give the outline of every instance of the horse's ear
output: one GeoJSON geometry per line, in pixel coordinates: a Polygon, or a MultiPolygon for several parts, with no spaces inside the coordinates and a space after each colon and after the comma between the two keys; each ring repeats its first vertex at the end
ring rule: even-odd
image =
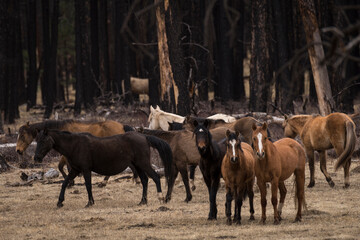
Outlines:
{"type": "Polygon", "coordinates": [[[203,124],[208,130],[208,126],[211,125],[209,123],[211,122],[207,119],[205,119],[203,124]]]}
{"type": "Polygon", "coordinates": [[[161,110],[159,106],[157,104],[156,109],[157,110],[161,110]]]}
{"type": "Polygon", "coordinates": [[[48,130],[49,129],[45,128],[44,127],[43,134],[47,135],[48,134],[48,130]]]}
{"type": "Polygon", "coordinates": [[[266,130],[268,126],[267,123],[268,122],[264,122],[262,126],[262,129],[265,130],[266,130]]]}
{"type": "Polygon", "coordinates": [[[193,126],[196,128],[198,125],[198,121],[196,120],[193,121],[193,126]]]}
{"type": "Polygon", "coordinates": [[[289,117],[286,113],[284,116],[285,120],[288,120],[289,118],[289,117]]]}
{"type": "Polygon", "coordinates": [[[155,110],[152,106],[151,104],[150,106],[150,111],[153,112],[155,110]]]}
{"type": "Polygon", "coordinates": [[[30,125],[29,121],[27,121],[26,126],[29,127],[30,127],[30,125]]]}
{"type": "Polygon", "coordinates": [[[190,115],[187,115],[184,120],[183,123],[185,124],[186,123],[190,123],[191,118],[190,115]]]}
{"type": "Polygon", "coordinates": [[[256,123],[253,123],[252,126],[252,130],[255,131],[257,127],[256,123]]]}
{"type": "Polygon", "coordinates": [[[230,134],[231,133],[229,129],[227,129],[226,134],[227,139],[228,138],[230,134]]]}
{"type": "Polygon", "coordinates": [[[241,134],[237,131],[235,131],[236,139],[237,139],[241,140],[239,138],[239,134],[241,134]]]}

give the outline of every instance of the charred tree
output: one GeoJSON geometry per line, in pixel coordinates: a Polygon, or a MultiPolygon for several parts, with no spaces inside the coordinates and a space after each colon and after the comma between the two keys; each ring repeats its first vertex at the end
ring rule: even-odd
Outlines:
{"type": "Polygon", "coordinates": [[[27,83],[27,111],[31,108],[36,105],[37,88],[38,84],[37,69],[36,43],[36,5],[36,0],[28,0],[27,3],[27,41],[29,61],[29,65],[27,83]]]}
{"type": "Polygon", "coordinates": [[[100,78],[103,85],[107,92],[111,92],[112,86],[110,78],[110,73],[109,52],[109,47],[108,26],[107,1],[99,1],[99,35],[101,36],[99,39],[101,57],[100,55],[100,61],[101,71],[100,78]]]}
{"type": "Polygon", "coordinates": [[[250,77],[250,111],[258,111],[265,112],[267,109],[267,104],[269,93],[270,82],[271,80],[269,48],[269,36],[267,27],[268,19],[268,14],[267,10],[269,7],[268,1],[254,0],[251,7],[252,16],[251,43],[250,77]]]}
{"type": "MultiPolygon", "coordinates": [[[[99,32],[98,21],[99,23],[98,14],[98,0],[91,0],[90,3],[90,21],[91,49],[91,73],[92,77],[94,80],[96,85],[96,89],[99,90],[99,59],[99,32]]],[[[100,94],[96,90],[97,94],[96,95],[100,94]]]]}

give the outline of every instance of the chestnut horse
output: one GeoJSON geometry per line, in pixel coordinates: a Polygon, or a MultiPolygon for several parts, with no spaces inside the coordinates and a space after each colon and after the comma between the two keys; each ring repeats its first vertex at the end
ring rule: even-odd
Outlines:
{"type": "Polygon", "coordinates": [[[255,123],[252,127],[253,131],[253,148],[257,158],[255,164],[255,173],[257,180],[257,184],[261,194],[261,199],[262,215],[261,222],[265,224],[266,216],[266,206],[267,202],[266,197],[266,182],[270,182],[272,195],[271,200],[274,211],[274,224],[278,224],[280,222],[282,209],[287,191],[285,185],[284,181],[290,177],[294,172],[296,188],[295,192],[298,202],[298,209],[295,221],[296,222],[301,220],[302,207],[305,202],[304,188],[305,180],[305,166],[306,156],[303,147],[296,141],[290,138],[284,138],[272,143],[268,138],[267,131],[267,123],[265,123],[261,126],[257,127],[255,123]],[[280,203],[278,207],[278,198],[277,198],[278,188],[280,191],[280,203]]]}
{"type": "Polygon", "coordinates": [[[212,140],[212,136],[210,132],[207,128],[208,122],[206,119],[203,124],[199,123],[195,120],[194,123],[195,128],[194,132],[196,139],[196,145],[197,149],[201,156],[199,163],[200,170],[201,170],[204,180],[208,189],[210,205],[210,208],[208,216],[208,220],[217,220],[217,214],[216,197],[220,182],[221,172],[221,168],[222,160],[225,154],[225,147],[221,147],[217,142],[212,140]]]}
{"type": "Polygon", "coordinates": [[[131,164],[135,167],[140,177],[143,188],[143,192],[140,204],[147,204],[147,198],[148,177],[152,178],[156,185],[159,200],[164,200],[161,189],[160,177],[151,166],[150,157],[150,146],[157,149],[164,165],[165,177],[169,183],[171,176],[172,154],[171,149],[166,142],[158,138],[151,136],[146,136],[137,132],[130,132],[123,134],[100,138],[87,133],[71,133],[66,131],[50,130],[45,129],[40,131],[34,158],[35,162],[41,162],[44,157],[52,148],[66,157],[71,167],[69,174],[63,182],[57,205],[59,207],[63,206],[65,190],[69,181],[75,178],[79,173],[83,174],[88,195],[88,202],[87,207],[94,204],[94,200],[92,195],[91,174],[92,171],[102,175],[108,176],[117,174],[123,171],[131,164]]]}
{"type": "MultiPolygon", "coordinates": [[[[38,133],[38,130],[49,129],[53,129],[72,132],[86,132],[90,133],[95,136],[100,137],[105,137],[124,133],[128,131],[133,131],[132,127],[125,125],[115,121],[109,120],[98,122],[88,122],[72,120],[47,120],[47,121],[31,124],[28,123],[20,127],[17,140],[16,147],[16,152],[21,155],[22,155],[31,143],[36,137],[38,133]]],[[[61,157],[58,167],[65,180],[66,176],[67,176],[63,168],[66,163],[69,172],[70,170],[70,166],[67,161],[65,157],[61,157]]],[[[102,187],[106,186],[109,176],[106,176],[104,180],[98,186],[102,187]]],[[[134,178],[137,178],[137,174],[135,169],[131,164],[130,167],[134,174],[134,178]]],[[[69,185],[73,185],[72,181],[69,185]]]]}
{"type": "Polygon", "coordinates": [[[336,171],[339,167],[343,166],[344,170],[345,188],[349,187],[350,183],[349,178],[349,170],[351,162],[351,156],[355,148],[356,140],[355,125],[351,118],[347,115],[342,113],[332,113],[327,116],[297,115],[291,117],[285,116],[285,120],[283,124],[285,136],[293,138],[297,135],[300,135],[303,144],[309,161],[310,177],[310,182],[308,187],[313,187],[315,184],[314,171],[314,151],[318,151],[320,158],[320,168],[330,186],[333,187],[335,185],[327,171],[326,162],[326,150],[329,149],[334,148],[338,157],[335,167],[336,171]]]}
{"type": "Polygon", "coordinates": [[[255,160],[252,147],[248,144],[240,141],[238,132],[234,133],[227,130],[226,134],[227,138],[226,141],[227,151],[222,161],[221,170],[222,175],[225,182],[226,190],[226,194],[225,213],[227,217],[227,222],[230,226],[232,222],[231,217],[231,203],[234,198],[235,202],[235,209],[233,221],[237,224],[241,224],[241,209],[243,200],[247,194],[249,198],[250,212],[250,220],[255,220],[254,215],[253,198],[254,196],[253,187],[255,179],[255,160]]]}

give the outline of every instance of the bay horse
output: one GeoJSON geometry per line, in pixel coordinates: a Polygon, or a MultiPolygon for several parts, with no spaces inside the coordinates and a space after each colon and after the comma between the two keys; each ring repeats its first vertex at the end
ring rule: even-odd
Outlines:
{"type": "MultiPolygon", "coordinates": [[[[193,132],[187,130],[171,131],[156,130],[146,129],[140,128],[139,131],[147,135],[152,135],[162,139],[167,142],[170,146],[172,150],[173,156],[173,168],[172,170],[173,178],[171,179],[175,180],[179,172],[180,172],[186,191],[186,195],[185,202],[191,202],[192,196],[189,184],[189,180],[187,168],[188,165],[198,165],[201,157],[198,151],[196,146],[193,132]]],[[[226,137],[226,132],[227,128],[220,127],[215,129],[210,130],[212,136],[215,141],[220,141],[226,137]]],[[[165,200],[167,202],[171,200],[171,196],[174,184],[174,182],[170,182],[167,194],[165,200]]]]}
{"type": "Polygon", "coordinates": [[[203,124],[199,123],[195,119],[194,124],[195,128],[194,132],[196,141],[196,147],[199,152],[201,157],[199,162],[199,166],[203,176],[205,182],[208,189],[210,205],[210,208],[208,216],[208,220],[217,220],[217,214],[216,197],[220,182],[221,172],[221,168],[222,160],[225,154],[225,147],[221,148],[217,143],[217,142],[212,140],[212,136],[210,132],[207,128],[208,121],[206,119],[203,124]]]}
{"type": "Polygon", "coordinates": [[[150,146],[157,149],[164,165],[165,175],[168,183],[171,176],[172,152],[168,144],[164,141],[158,138],[151,136],[146,136],[137,132],[128,132],[123,134],[100,138],[87,133],[71,133],[66,131],[50,130],[44,129],[38,135],[38,141],[34,158],[35,162],[41,162],[44,157],[52,148],[66,157],[71,166],[71,170],[62,185],[57,206],[62,208],[66,188],[70,180],[74,179],[79,173],[83,174],[88,195],[88,203],[86,207],[93,205],[94,201],[92,194],[91,175],[92,171],[99,174],[108,176],[117,174],[123,171],[132,163],[140,177],[143,188],[142,198],[139,204],[147,204],[147,195],[148,177],[152,178],[156,185],[158,196],[160,201],[164,200],[161,189],[160,177],[151,166],[150,159],[150,146]]]}
{"type": "Polygon", "coordinates": [[[296,141],[290,138],[284,138],[272,143],[268,138],[267,131],[267,123],[263,123],[263,126],[257,126],[253,123],[253,147],[256,158],[255,165],[255,173],[257,180],[257,184],[259,188],[261,196],[262,217],[260,222],[265,223],[266,219],[266,207],[267,203],[266,196],[266,183],[271,182],[271,200],[274,211],[274,224],[279,224],[287,190],[286,189],[284,181],[290,177],[293,173],[295,176],[295,183],[296,187],[295,192],[295,196],[297,199],[297,205],[298,209],[296,215],[295,222],[301,221],[302,206],[305,205],[305,196],[304,192],[305,176],[305,166],[306,156],[303,147],[296,141]],[[280,192],[280,202],[278,207],[278,197],[277,199],[278,188],[280,192]]]}
{"type": "Polygon", "coordinates": [[[237,224],[241,224],[241,209],[243,201],[247,195],[249,197],[250,213],[250,220],[255,220],[254,215],[253,198],[254,196],[253,187],[255,179],[255,160],[252,147],[248,144],[240,140],[238,132],[230,132],[230,129],[226,133],[226,153],[222,161],[221,170],[222,176],[225,182],[226,192],[225,212],[227,219],[227,224],[231,225],[232,222],[231,217],[231,203],[234,198],[235,202],[235,209],[233,221],[237,224]]]}
{"type": "MultiPolygon", "coordinates": [[[[101,137],[105,137],[124,133],[128,131],[133,131],[132,127],[125,125],[115,121],[109,120],[97,122],[89,122],[73,120],[45,120],[47,121],[30,124],[28,121],[25,125],[20,127],[17,140],[16,147],[16,152],[21,155],[22,155],[31,143],[36,137],[38,133],[38,130],[49,129],[53,129],[72,132],[87,132],[95,136],[101,137]]],[[[59,162],[58,166],[59,170],[64,178],[65,179],[67,175],[64,170],[64,165],[66,164],[69,172],[70,170],[70,166],[68,163],[66,158],[62,156],[59,162]]],[[[110,176],[106,176],[103,181],[99,185],[99,187],[105,187],[110,176]]],[[[130,167],[134,174],[134,179],[138,179],[138,177],[135,169],[131,164],[130,167]]],[[[74,185],[73,180],[69,185],[74,185]]]]}
{"type": "Polygon", "coordinates": [[[324,117],[312,115],[296,115],[291,117],[285,116],[285,120],[283,124],[285,136],[293,138],[300,135],[303,144],[309,161],[310,177],[310,182],[308,186],[310,188],[315,185],[314,168],[314,151],[318,151],[320,159],[320,168],[330,186],[334,187],[335,184],[327,171],[326,162],[326,150],[329,149],[334,148],[338,158],[335,167],[336,171],[339,167],[343,166],[344,170],[344,177],[345,181],[344,188],[350,187],[349,174],[352,153],[354,152],[356,141],[355,125],[352,119],[347,115],[343,113],[332,113],[324,117]]]}

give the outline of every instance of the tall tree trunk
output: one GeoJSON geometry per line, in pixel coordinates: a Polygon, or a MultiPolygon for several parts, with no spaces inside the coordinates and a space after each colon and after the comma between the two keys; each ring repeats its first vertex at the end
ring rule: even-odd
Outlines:
{"type": "Polygon", "coordinates": [[[6,1],[0,1],[0,134],[4,134],[3,123],[3,114],[2,114],[5,108],[5,100],[7,89],[6,90],[7,72],[8,71],[7,64],[7,39],[9,35],[9,33],[8,20],[9,20],[7,12],[7,5],[8,5],[6,1]]]}
{"type": "Polygon", "coordinates": [[[96,85],[96,95],[100,94],[98,93],[99,87],[99,65],[100,67],[99,60],[99,33],[98,20],[99,22],[98,15],[98,0],[91,0],[90,3],[90,19],[91,19],[90,23],[91,29],[90,33],[91,35],[91,69],[92,69],[91,73],[96,85]]]}
{"type": "Polygon", "coordinates": [[[115,39],[114,44],[115,63],[114,70],[114,81],[115,93],[122,94],[123,94],[122,89],[122,82],[124,78],[123,63],[122,61],[123,57],[123,40],[122,35],[120,30],[123,22],[123,15],[121,12],[122,10],[123,0],[115,0],[114,5],[115,5],[114,10],[115,10],[114,31],[114,35],[115,39]]]}
{"type": "Polygon", "coordinates": [[[111,92],[112,86],[110,78],[110,73],[109,52],[109,47],[108,28],[108,24],[107,1],[98,1],[100,2],[99,7],[99,23],[100,25],[99,30],[99,34],[101,37],[99,38],[100,42],[101,56],[101,64],[100,64],[102,72],[100,78],[103,85],[107,92],[111,92]]]}
{"type": "Polygon", "coordinates": [[[48,93],[49,85],[48,87],[50,76],[50,72],[49,74],[51,61],[50,56],[50,45],[51,47],[50,40],[50,33],[49,20],[50,16],[49,9],[49,1],[47,0],[42,0],[41,3],[42,3],[41,8],[42,6],[42,36],[43,66],[42,82],[41,87],[42,96],[43,104],[48,107],[47,98],[48,93]]]}
{"type": "Polygon", "coordinates": [[[36,44],[36,0],[29,0],[27,3],[27,39],[29,62],[29,66],[27,84],[27,110],[36,105],[37,89],[37,67],[36,44]]]}
{"type": "Polygon", "coordinates": [[[169,5],[165,12],[165,22],[166,30],[168,38],[168,44],[170,64],[173,74],[173,80],[174,78],[173,86],[175,94],[175,99],[176,113],[185,116],[190,114],[190,101],[188,79],[188,71],[186,71],[184,54],[181,43],[182,31],[181,23],[183,22],[182,17],[184,14],[179,1],[168,1],[169,5]]]}
{"type": "Polygon", "coordinates": [[[251,34],[252,32],[251,47],[250,74],[250,111],[261,111],[263,112],[267,110],[267,103],[271,78],[270,66],[269,45],[269,39],[267,26],[268,20],[268,1],[258,0],[253,0],[251,9],[252,13],[252,27],[251,34]]]}
{"type": "Polygon", "coordinates": [[[176,103],[171,101],[172,97],[173,98],[177,99],[178,92],[176,88],[174,92],[173,86],[175,86],[173,74],[170,62],[169,53],[167,34],[166,30],[165,21],[165,11],[167,11],[169,3],[168,0],[164,0],[164,4],[159,4],[161,0],[154,0],[155,4],[159,5],[156,8],[157,29],[158,43],[158,47],[160,79],[160,102],[162,103],[162,107],[167,111],[175,112],[176,107],[176,103]],[[173,95],[175,91],[175,96],[173,95]]]}
{"type": "Polygon", "coordinates": [[[299,5],[305,31],[306,37],[307,42],[309,46],[308,48],[308,52],[312,68],[314,79],[318,100],[320,113],[324,116],[330,114],[334,106],[334,102],[332,96],[330,84],[327,70],[326,65],[320,63],[324,58],[324,52],[321,39],[320,32],[318,26],[313,0],[298,0],[299,5]]]}

